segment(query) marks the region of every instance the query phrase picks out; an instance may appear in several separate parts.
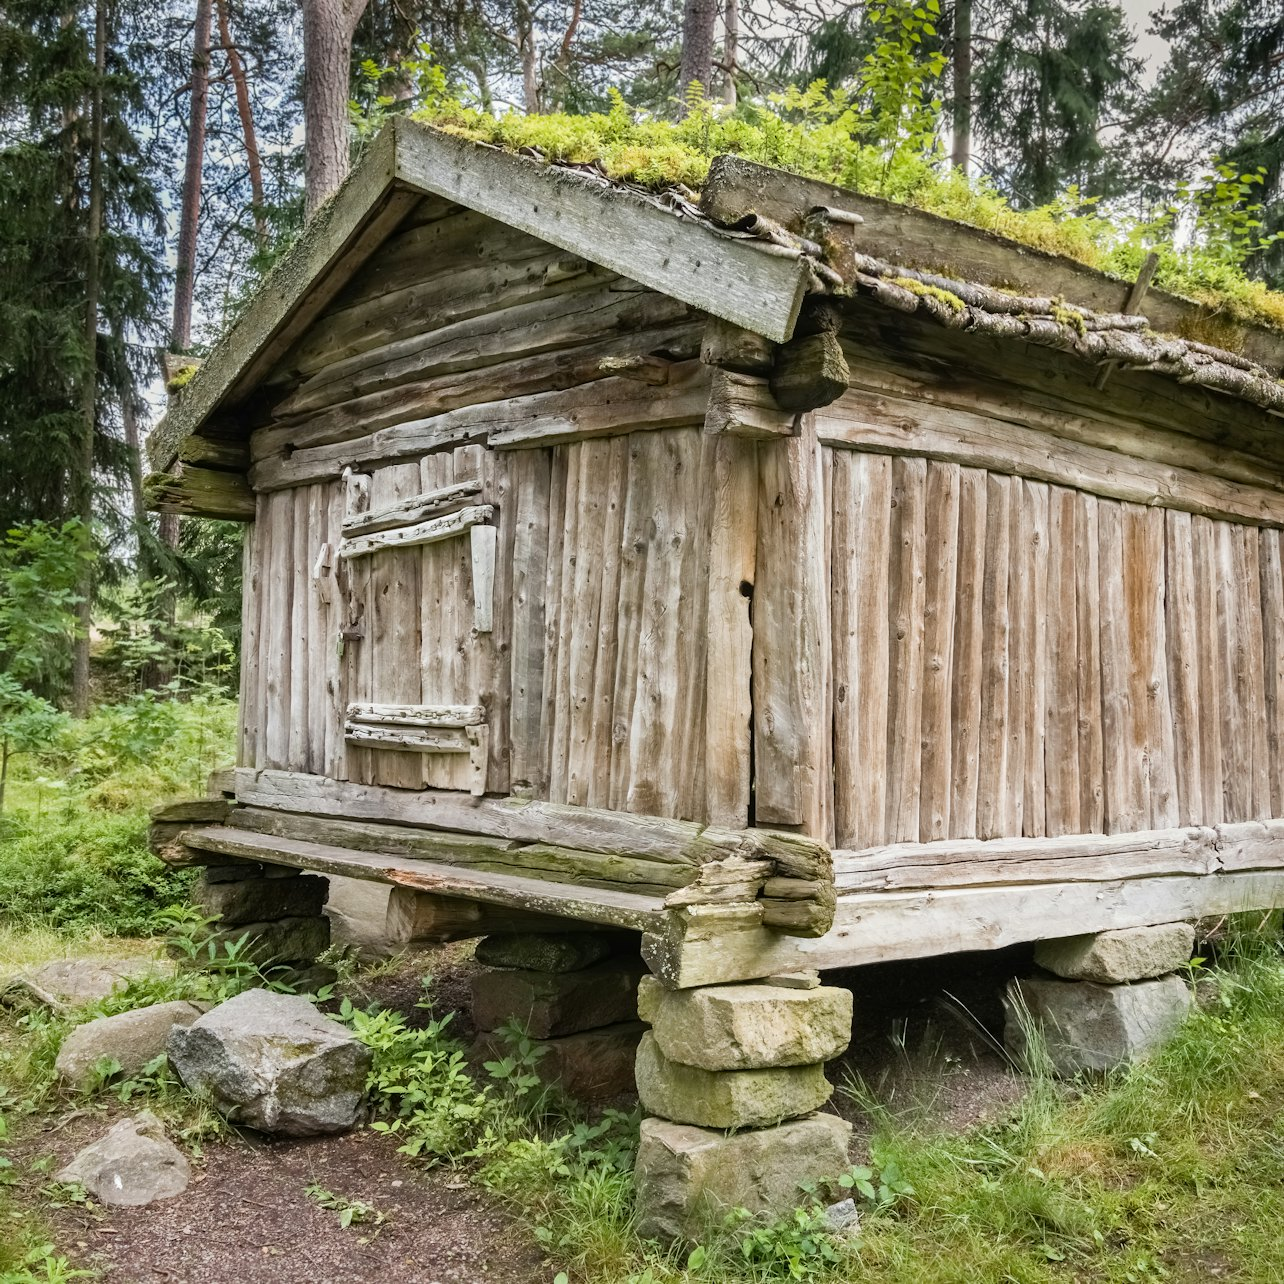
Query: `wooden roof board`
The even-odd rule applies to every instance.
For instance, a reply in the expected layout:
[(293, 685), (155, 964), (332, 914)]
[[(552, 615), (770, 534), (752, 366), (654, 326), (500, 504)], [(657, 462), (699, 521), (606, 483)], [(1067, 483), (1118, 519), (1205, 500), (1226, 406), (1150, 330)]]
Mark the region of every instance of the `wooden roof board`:
[(714, 315), (781, 342), (790, 337), (811, 275), (802, 255), (752, 239), (725, 235), (700, 218), (686, 218), (641, 195), (576, 171), (558, 168), (455, 137), (399, 117), (378, 136), (370, 151), (265, 280), (241, 316), (200, 367), (147, 442), (153, 468), (163, 472), (173, 464), (185, 439), (242, 401), (424, 195), (442, 196)]

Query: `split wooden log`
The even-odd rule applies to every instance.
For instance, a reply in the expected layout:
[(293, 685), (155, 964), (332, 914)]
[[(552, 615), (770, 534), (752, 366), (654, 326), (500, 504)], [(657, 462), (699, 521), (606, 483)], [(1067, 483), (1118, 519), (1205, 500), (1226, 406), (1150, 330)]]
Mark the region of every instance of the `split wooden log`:
[(837, 335), (830, 330), (824, 331), (794, 339), (778, 349), (769, 382), (770, 390), (775, 401), (783, 410), (793, 413), (807, 412), (829, 404), (848, 391), (850, 373)]
[(145, 490), (148, 507), (153, 511), (244, 522), (254, 520), (256, 503), (255, 496), (243, 474), (176, 462), (169, 472), (152, 474), (146, 479)]
[(706, 324), (699, 357), (703, 363), (739, 373), (753, 375), (765, 375), (770, 372), (775, 357), (775, 345), (763, 336), (717, 318), (711, 318)]
[(741, 438), (767, 440), (793, 436), (797, 430), (796, 417), (777, 404), (766, 378), (715, 368), (704, 423), (704, 432), (713, 435), (725, 434)]
[(398, 527), (404, 527), (456, 512), (472, 504), (482, 491), (478, 480), (468, 480), (421, 494), (375, 510), (356, 513), (345, 517), (342, 523), (342, 534), (349, 538)]
[(203, 799), (192, 799), (157, 805), (151, 809), (148, 836), (148, 847), (155, 854), (161, 856), (179, 840), (182, 833), (196, 825), (221, 824), (225, 823), (232, 809), (232, 803), (220, 794)]
[(350, 538), (341, 538), (338, 545), (338, 555), (342, 560), (368, 555), (383, 549), (400, 549), (420, 546), (459, 536), (479, 523), (489, 522), (495, 513), (492, 505), (471, 505), (439, 517), (391, 529), (384, 529)]
[(600, 930), (598, 925), (515, 908), (419, 891), (399, 886), (392, 889), (386, 910), (385, 937), (390, 945), (401, 948), (430, 945), (500, 933), (557, 932)]

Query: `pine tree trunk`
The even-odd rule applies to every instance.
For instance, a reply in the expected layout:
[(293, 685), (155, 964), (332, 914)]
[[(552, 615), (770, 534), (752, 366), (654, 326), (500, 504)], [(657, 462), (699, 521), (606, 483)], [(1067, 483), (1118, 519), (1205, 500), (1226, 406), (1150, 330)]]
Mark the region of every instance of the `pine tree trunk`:
[(537, 114), (541, 109), (538, 76), (538, 60), (532, 13), (528, 0), (517, 0), (515, 11), (519, 54), (522, 67), (523, 89), (523, 105), (527, 114)]
[(208, 105), (212, 0), (197, 0), (194, 27), (189, 123), (178, 232), (173, 313), (170, 346), (172, 351), (184, 351), (190, 347), (195, 265), (199, 224), (203, 163)]
[(217, 0), (217, 15), (221, 45), (228, 59), (228, 67), (233, 81), (238, 114), (245, 144), (257, 243), (260, 249), (266, 244), (269, 233), (265, 211), (266, 205), (261, 161), (244, 63), (237, 47), (232, 41), (227, 0)]
[(356, 24), (369, 0), (303, 0), (305, 168), (305, 214), (309, 220), (330, 195), (340, 186), (349, 169), (348, 103), (352, 39)]
[(967, 174), (970, 165), (972, 125), (972, 0), (956, 0), (954, 20), (953, 84), (953, 132), (952, 165)]
[[(84, 329), (85, 351), (81, 398), (82, 432), (77, 482), (79, 518), (88, 532), (93, 518), (93, 472), (96, 434), (99, 296), (101, 271), (100, 260), (103, 201), (102, 155), (104, 126), (103, 83), (105, 77), (106, 23), (107, 0), (97, 0), (95, 7), (94, 63), (95, 71), (90, 97), (90, 147), (88, 181), (89, 197), (86, 236), (86, 292)], [(89, 705), (89, 634), (92, 618), (93, 568), (86, 566), (76, 590), (80, 599), (77, 609), (78, 635), (73, 647), (72, 706), (75, 716), (86, 716)]]
[(698, 81), (707, 93), (712, 77), (715, 29), (719, 9), (718, 0), (685, 0), (682, 39), (682, 53), (679, 78), (679, 97), (678, 112), (680, 116), (686, 114), (686, 95), (692, 82)]
[(737, 102), (736, 76), (738, 69), (739, 18), (738, 11), (738, 0), (725, 0), (724, 15), (724, 77), (722, 93), (723, 103), (734, 108)]

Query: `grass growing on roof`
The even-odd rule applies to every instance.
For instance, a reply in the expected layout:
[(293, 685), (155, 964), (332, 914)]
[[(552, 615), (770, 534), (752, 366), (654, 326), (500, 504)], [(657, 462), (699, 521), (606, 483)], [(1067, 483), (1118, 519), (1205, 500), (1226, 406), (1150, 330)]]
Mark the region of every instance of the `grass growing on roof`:
[[(1182, 192), (1172, 206), (1149, 220), (1106, 210), (1072, 190), (1045, 207), (1017, 210), (985, 179), (970, 180), (945, 165), (933, 145), (917, 148), (872, 141), (869, 119), (849, 95), (818, 82), (805, 90), (792, 89), (767, 101), (745, 101), (732, 112), (700, 99), (679, 123), (632, 110), (615, 91), (608, 113), (527, 115), (512, 111), (498, 118), (439, 93), (414, 117), (445, 131), (512, 151), (536, 148), (549, 162), (600, 165), (610, 177), (661, 190), (678, 184), (699, 191), (714, 156), (725, 153), (903, 203), (1131, 280), (1151, 249), (1160, 255), (1154, 284), (1212, 307), (1232, 320), (1284, 328), (1284, 296), (1248, 275), (1241, 266), (1251, 246), (1252, 206), (1244, 204), (1256, 179), (1245, 174), (1229, 185), (1225, 167)], [(1194, 221), (1195, 233), (1178, 245), (1177, 227)], [(910, 264), (946, 271), (949, 264)]]

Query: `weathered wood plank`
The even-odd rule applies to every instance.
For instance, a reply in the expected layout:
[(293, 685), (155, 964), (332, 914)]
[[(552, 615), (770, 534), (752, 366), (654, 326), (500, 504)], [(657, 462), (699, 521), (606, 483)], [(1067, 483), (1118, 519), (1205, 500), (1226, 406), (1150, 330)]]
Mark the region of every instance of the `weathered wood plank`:
[(606, 199), (601, 184), (583, 175), (554, 169), (429, 129), (406, 124), (397, 134), (397, 175), (416, 186), (469, 207), (594, 261), (648, 286), (779, 342), (791, 336), (808, 280), (805, 265), (681, 219), (642, 198), (616, 192)]
[(1047, 612), (1051, 620), (1047, 629), (1045, 769), (1046, 787), (1046, 833), (1051, 837), (1082, 832), (1079, 738), (1079, 657), (1076, 625), (1078, 616), (1076, 564), (1080, 552), (1076, 526), (1077, 505), (1075, 491), (1055, 486), (1049, 495)]
[(1221, 706), (1230, 697), (1223, 691), (1221, 654), (1224, 644), (1218, 618), (1219, 587), (1217, 525), (1207, 518), (1196, 516), (1192, 518), (1192, 532), (1195, 606), (1195, 654), (1197, 661), (1197, 689), (1200, 716), (1197, 731), (1200, 747), (1201, 793), (1203, 817), (1206, 823), (1219, 823), (1228, 818), (1226, 810), (1222, 740), (1223, 715)]
[(255, 518), (255, 498), (243, 471), (232, 472), (179, 462), (172, 465), (168, 471), (152, 473), (146, 479), (144, 489), (147, 508), (151, 511), (232, 521), (249, 522)]
[(1022, 500), (1023, 520), (1028, 519), (1026, 554), (1029, 559), (1024, 604), (1023, 634), (1027, 644), (1027, 664), (1021, 673), (1026, 721), (1022, 834), (1040, 836), (1046, 833), (1046, 779), (1045, 760), (1048, 612), (1049, 487), (1045, 484), (1024, 479)]
[(1019, 833), (1019, 819), (1012, 811), (1012, 793), (1008, 787), (1010, 746), (1010, 552), (1013, 524), (1012, 511), (1014, 490), (1020, 483), (1003, 475), (986, 474), (984, 573), (981, 592), (981, 613), (985, 624), (982, 651), (980, 744), (985, 746), (977, 769), (976, 836), (986, 839)]
[(545, 583), (549, 542), (550, 485), (550, 451), (531, 451), (508, 457), (507, 464), (513, 471), (514, 530), (512, 576), (511, 705), (510, 717), (511, 753), (511, 787), (517, 789), (538, 788), (544, 773), (541, 732), (544, 682)]
[(412, 525), (431, 517), (457, 511), (475, 501), (481, 490), (480, 482), (471, 479), (430, 492), (418, 494), (376, 510), (369, 510), (346, 517), (342, 524), (342, 535), (350, 537), (399, 526)]
[(717, 368), (713, 375), (704, 422), (704, 432), (714, 435), (728, 435), (754, 440), (768, 440), (795, 435), (797, 423), (797, 414), (780, 408), (765, 377)]
[(1078, 730), (1080, 797), (1080, 826), (1083, 832), (1104, 833), (1105, 813), (1100, 604), (1100, 556), (1101, 546), (1097, 498), (1083, 493), (1077, 493), (1075, 522), (1076, 634), (1078, 657)]
[(1263, 659), (1265, 714), (1269, 763), (1270, 815), (1284, 816), (1284, 559), (1279, 532), (1262, 531), (1261, 535), (1260, 566), (1263, 627)]
[(280, 712), (289, 709), (291, 692), (290, 657), (293, 579), (291, 564), (293, 553), (294, 496), (287, 492), (265, 499), (261, 526), (264, 536), (263, 613), (266, 650), (263, 667), (264, 742), (262, 760), (266, 766), (282, 768), (289, 766), (289, 722)]
[(806, 834), (827, 835), (832, 811), (832, 721), (828, 567), (824, 557), (825, 527), (829, 519), (822, 502), (822, 461), (813, 419), (803, 416), (799, 436), (784, 441), (760, 444), (753, 658), (754, 686), (756, 816), (760, 823), (802, 826)]
[(834, 684), (835, 827), (839, 844), (863, 846), (884, 840), (887, 830), (887, 774), (883, 767), (888, 749), (889, 631), (889, 570), (892, 558), (893, 464), (888, 457), (845, 451), (833, 451), (833, 533), (832, 617)]
[(1179, 823), (1198, 824), (1204, 820), (1200, 755), (1197, 638), (1193, 534), (1190, 514), (1169, 511), (1165, 516), (1165, 549), (1166, 589), (1165, 596), (1168, 679), (1174, 727), (1174, 765)]
[(449, 514), (411, 525), (382, 530), (369, 534), (351, 538), (345, 537), (338, 542), (338, 557), (346, 559), (364, 556), (384, 550), (407, 549), (458, 537), (477, 524), (492, 520), (495, 511), (491, 505), (469, 505)]
[(1105, 498), (1181, 509), (1224, 519), (1276, 526), (1284, 525), (1284, 496), (1260, 486), (1248, 486), (1189, 468), (1159, 464), (1100, 447), (1085, 445), (985, 415), (853, 390), (817, 413), (822, 442), (896, 454), (912, 454), (1081, 489)]
[(752, 720), (752, 598), (756, 576), (757, 510), (757, 453), (754, 444), (722, 439), (715, 446), (712, 481), (712, 518), (706, 626), (705, 706), (706, 818), (714, 825), (738, 827), (748, 824), (751, 792)]
[(928, 841), (949, 836), (952, 789), (952, 702), (956, 678), (953, 670), (959, 546), (959, 524), (961, 472), (957, 465), (932, 463), (927, 470), (925, 523), (923, 681), (921, 733), (921, 783), (919, 840)]
[(358, 852), (344, 848), (211, 826), (186, 832), (184, 842), (200, 850), (349, 877), (372, 879), (418, 890), (463, 897), (544, 913), (637, 929), (656, 924), (663, 916), (662, 904), (656, 898), (618, 890), (592, 889), (535, 878)]
[[(981, 730), (985, 623), (984, 612), (985, 559), (987, 532), (987, 474), (980, 470), (962, 469), (960, 476), (957, 574), (950, 721), (951, 732), (950, 809), (948, 837), (972, 837), (977, 834), (979, 765), (982, 752)], [(987, 743), (984, 752), (990, 753), (994, 747)]]

